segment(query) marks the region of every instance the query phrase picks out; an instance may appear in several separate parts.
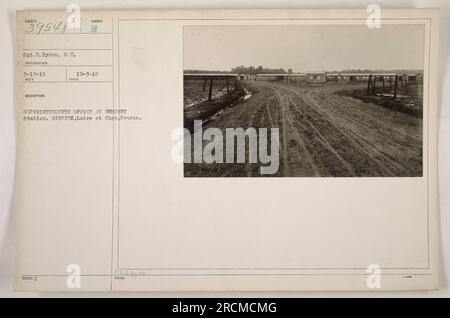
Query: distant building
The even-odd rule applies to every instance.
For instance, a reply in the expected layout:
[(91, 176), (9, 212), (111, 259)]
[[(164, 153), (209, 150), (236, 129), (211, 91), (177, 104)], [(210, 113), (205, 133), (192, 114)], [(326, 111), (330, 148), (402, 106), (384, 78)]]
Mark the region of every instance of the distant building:
[(306, 74), (306, 77), (307, 83), (312, 84), (321, 84), (326, 82), (326, 72), (310, 72)]
[(337, 81), (338, 81), (338, 79), (340, 75), (339, 73), (326, 73), (325, 77), (326, 79), (326, 81), (332, 81), (330, 82)]
[(423, 75), (422, 73), (419, 73), (415, 74), (408, 74), (408, 83), (412, 85), (422, 84), (423, 82)]
[(283, 81), (287, 79), (288, 74), (259, 74), (255, 76), (257, 80), (275, 81)]
[(400, 84), (403, 85), (410, 85), (421, 84), (423, 80), (423, 73), (411, 74), (381, 73), (330, 73), (323, 71), (320, 72), (297, 73), (285, 74), (259, 74), (254, 77), (255, 80), (276, 81), (284, 82), (290, 84), (305, 82), (309, 84), (323, 84), (327, 82), (335, 83), (339, 85), (346, 85), (350, 83), (359, 83), (368, 82), (370, 76), (378, 81), (383, 81), (392, 84), (396, 75)]
[(363, 81), (367, 81), (369, 78), (370, 74), (347, 74), (348, 80), (351, 82)]
[(291, 73), (290, 75), (289, 73), (287, 79), (288, 83), (295, 83), (306, 82), (307, 78), (307, 74), (305, 73)]

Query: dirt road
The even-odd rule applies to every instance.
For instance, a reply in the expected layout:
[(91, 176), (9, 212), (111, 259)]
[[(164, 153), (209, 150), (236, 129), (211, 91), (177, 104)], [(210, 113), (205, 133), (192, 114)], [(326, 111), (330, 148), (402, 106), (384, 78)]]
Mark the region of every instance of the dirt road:
[[(280, 131), (280, 168), (276, 176), (303, 177), (326, 176), (352, 177), (357, 176), (422, 176), (422, 119), (348, 97), (334, 94), (340, 90), (357, 88), (357, 86), (340, 87), (333, 85), (310, 87), (296, 87), (274, 82), (256, 81), (247, 81), (243, 84), (252, 94), (251, 98), (225, 110), (208, 123), (207, 127), (225, 128), (248, 127), (278, 127)], [(258, 164), (187, 164), (185, 168), (185, 176), (260, 176)]]

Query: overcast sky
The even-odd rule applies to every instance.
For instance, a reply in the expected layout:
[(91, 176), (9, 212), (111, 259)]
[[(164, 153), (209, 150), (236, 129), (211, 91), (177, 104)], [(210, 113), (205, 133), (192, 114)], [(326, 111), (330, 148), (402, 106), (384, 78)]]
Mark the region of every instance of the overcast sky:
[(221, 70), (229, 71), (233, 67), (240, 65), (255, 66), (261, 65), (267, 68), (292, 68), (295, 72), (316, 71), (328, 71), (350, 69), (411, 69), (422, 70), (424, 62), (424, 34), (425, 30), (423, 25), (395, 25), (382, 25), (381, 29), (370, 29), (364, 25), (328, 26), (184, 26), (184, 69)]

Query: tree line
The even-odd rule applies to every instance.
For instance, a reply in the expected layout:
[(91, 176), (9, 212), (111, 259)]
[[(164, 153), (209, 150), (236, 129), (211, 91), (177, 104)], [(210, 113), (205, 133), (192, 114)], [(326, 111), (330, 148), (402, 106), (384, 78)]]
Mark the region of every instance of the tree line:
[(184, 73), (191, 74), (207, 73), (224, 74), (230, 74), (228, 73), (237, 74), (247, 75), (268, 74), (287, 74), (294, 73), (290, 67), (287, 71), (282, 68), (265, 68), (261, 65), (256, 67), (254, 66), (247, 66), (241, 65), (235, 67), (230, 70), (232, 71), (214, 70), (215, 71), (210, 70), (188, 69), (184, 70)]

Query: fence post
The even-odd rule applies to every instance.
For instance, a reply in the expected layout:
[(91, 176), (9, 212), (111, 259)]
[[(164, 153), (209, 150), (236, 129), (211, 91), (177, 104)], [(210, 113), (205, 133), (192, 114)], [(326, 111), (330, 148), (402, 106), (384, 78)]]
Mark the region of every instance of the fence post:
[(394, 94), (393, 99), (396, 99), (397, 98), (397, 94), (398, 80), (398, 75), (395, 75), (394, 91)]
[(375, 97), (376, 93), (376, 86), (377, 76), (374, 76), (372, 86), (372, 95), (374, 95)]
[(371, 85), (372, 78), (372, 74), (369, 75), (367, 90), (367, 95), (370, 95)]

